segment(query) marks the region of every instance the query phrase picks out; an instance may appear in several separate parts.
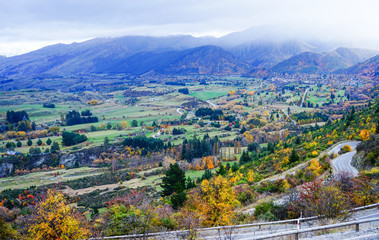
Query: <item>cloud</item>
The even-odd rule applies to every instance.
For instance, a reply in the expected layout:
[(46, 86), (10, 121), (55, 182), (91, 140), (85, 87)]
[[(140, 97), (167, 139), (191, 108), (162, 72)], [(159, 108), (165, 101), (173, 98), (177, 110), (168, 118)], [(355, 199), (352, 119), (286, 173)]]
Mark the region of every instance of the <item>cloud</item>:
[(376, 12), (379, 6), (379, 2), (374, 0), (359, 1), (355, 0), (259, 0), (238, 0), (230, 1), (208, 0), (140, 0), (136, 1), (120, 0), (14, 0), (0, 2), (0, 54), (4, 53), (5, 43), (60, 42), (77, 41), (97, 37), (108, 37), (126, 35), (149, 35), (192, 34), (197, 36), (206, 35), (220, 35), (249, 28), (255, 26), (280, 24), (285, 27), (300, 25), (307, 27), (311, 30), (318, 29), (316, 33), (323, 37), (330, 37), (332, 33), (340, 32), (335, 37), (344, 38), (349, 37), (354, 38), (379, 39), (379, 33), (375, 31), (379, 20), (379, 16)]

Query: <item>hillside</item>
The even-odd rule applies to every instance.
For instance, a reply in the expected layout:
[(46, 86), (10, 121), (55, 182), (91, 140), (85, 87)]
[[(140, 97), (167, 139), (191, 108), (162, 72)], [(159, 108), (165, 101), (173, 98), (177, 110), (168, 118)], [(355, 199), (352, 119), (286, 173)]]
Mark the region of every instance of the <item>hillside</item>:
[(378, 79), (379, 77), (379, 55), (376, 55), (376, 56), (369, 59), (361, 63), (359, 63), (355, 65), (341, 71), (342, 72), (349, 74), (355, 74), (372, 78)]
[[(46, 73), (50, 74), (65, 75), (85, 73), (106, 72), (123, 72), (135, 74), (140, 74), (140, 70), (135, 68), (128, 60), (132, 62), (143, 59), (149, 65), (155, 62), (158, 62), (165, 58), (170, 58), (173, 51), (178, 51), (201, 45), (202, 45), (203, 38), (195, 38), (188, 36), (160, 37), (162, 38), (149, 37), (127, 36), (127, 37), (103, 39), (95, 39), (79, 43), (67, 44), (58, 44), (46, 47), (29, 53), (0, 60), (0, 74), (8, 76), (11, 75), (29, 75)], [(143, 62), (134, 64), (143, 65)], [(118, 69), (128, 67), (121, 71)], [(151, 69), (144, 69), (141, 71), (147, 71)]]
[(154, 71), (158, 73), (169, 74), (214, 74), (219, 75), (238, 74), (245, 73), (249, 66), (243, 62), (239, 60), (230, 53), (219, 47), (213, 46), (204, 46), (197, 48), (188, 50), (181, 52), (180, 56), (172, 63), (162, 67), (161, 69), (154, 69)]
[(353, 66), (353, 65), (366, 60), (375, 55), (379, 52), (373, 50), (361, 49), (339, 48), (335, 50), (327, 53), (319, 53), (307, 52), (301, 53), (290, 58), (274, 66), (271, 70), (275, 72), (284, 73), (293, 73), (322, 74), (331, 73), (337, 70)]
[(230, 52), (240, 59), (249, 63), (251, 67), (255, 68), (260, 67), (270, 67), (274, 65), (295, 55), (303, 52), (312, 51), (315, 47), (309, 45), (304, 42), (300, 41), (292, 40), (287, 40), (282, 42), (266, 41), (247, 42), (235, 47), (231, 48)]

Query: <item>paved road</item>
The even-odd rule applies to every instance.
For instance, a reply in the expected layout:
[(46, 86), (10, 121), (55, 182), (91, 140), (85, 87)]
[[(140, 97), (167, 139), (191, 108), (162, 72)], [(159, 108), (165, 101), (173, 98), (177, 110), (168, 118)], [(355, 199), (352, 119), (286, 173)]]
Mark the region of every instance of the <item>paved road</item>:
[(333, 153), (338, 155), (338, 153), (342, 147), (346, 145), (350, 145), (353, 151), (343, 154), (332, 160), (332, 167), (335, 175), (336, 174), (340, 172), (348, 172), (352, 174), (354, 176), (358, 176), (359, 172), (356, 168), (351, 165), (351, 161), (353, 157), (356, 153), (355, 149), (360, 142), (354, 141), (350, 141), (352, 142), (346, 142), (338, 145), (328, 152), (329, 155)]
[(180, 112), (181, 108), (178, 108), (176, 111), (181, 115), (184, 113)]
[(309, 89), (310, 88), (307, 88), (304, 93), (303, 98), (302, 96), (302, 100), (299, 106), (302, 107), (303, 104), (305, 100), (306, 95)]
[(357, 146), (358, 146), (360, 142), (358, 141), (349, 141), (347, 142), (341, 143), (332, 148), (328, 153), (329, 155), (333, 153), (338, 154), (338, 153), (342, 147), (346, 145), (350, 145), (353, 151), (354, 150), (355, 150)]
[(212, 106), (212, 107), (217, 108), (218, 106), (208, 100), (206, 102)]

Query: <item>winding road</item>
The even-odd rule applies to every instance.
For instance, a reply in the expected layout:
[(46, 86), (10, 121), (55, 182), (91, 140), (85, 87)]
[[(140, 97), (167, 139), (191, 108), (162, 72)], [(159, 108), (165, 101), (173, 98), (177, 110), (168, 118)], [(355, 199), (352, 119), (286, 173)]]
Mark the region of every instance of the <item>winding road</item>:
[(337, 154), (343, 146), (350, 145), (353, 151), (340, 155), (334, 159), (331, 162), (334, 173), (335, 174), (336, 174), (340, 172), (346, 172), (350, 173), (354, 176), (358, 176), (359, 172), (356, 168), (351, 165), (351, 161), (353, 157), (356, 153), (356, 148), (359, 144), (361, 142), (355, 141), (349, 141), (351, 142), (347, 142), (339, 144), (332, 148), (328, 153), (330, 156), (332, 153)]

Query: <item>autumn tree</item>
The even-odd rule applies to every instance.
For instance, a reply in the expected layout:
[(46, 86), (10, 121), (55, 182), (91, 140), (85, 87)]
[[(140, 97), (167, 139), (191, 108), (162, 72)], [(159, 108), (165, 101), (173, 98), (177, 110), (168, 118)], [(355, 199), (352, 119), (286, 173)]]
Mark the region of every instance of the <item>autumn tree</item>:
[(231, 184), (227, 179), (221, 176), (216, 176), (218, 177), (214, 177), (209, 181), (204, 179), (200, 186), (202, 198), (207, 204), (205, 215), (207, 219), (206, 220), (206, 225), (213, 226), (226, 225), (230, 225), (235, 215), (234, 211), (234, 207), (240, 204), (236, 197)]
[(348, 196), (333, 182), (329, 182), (325, 184), (320, 180), (316, 180), (305, 184), (300, 192), (299, 200), (294, 204), (292, 205), (293, 209), (298, 209), (297, 212), (303, 212), (305, 216), (323, 216), (328, 219), (336, 218), (337, 219), (344, 219), (350, 214), (346, 211), (350, 206), (350, 202)]
[(363, 141), (367, 141), (369, 138), (369, 132), (368, 131), (364, 129), (365, 130), (361, 130), (359, 135), (362, 139)]
[(307, 168), (309, 171), (314, 172), (312, 173), (316, 176), (319, 176), (320, 174), (320, 172), (322, 168), (320, 165), (318, 160), (316, 159), (312, 159), (312, 160)]
[(46, 199), (37, 204), (29, 229), (28, 239), (38, 240), (75, 239), (86, 239), (89, 235), (89, 230), (84, 226), (83, 222), (85, 221), (81, 215), (68, 205), (67, 201), (62, 193), (52, 189), (49, 189), (47, 193)]
[(343, 153), (351, 152), (352, 150), (351, 146), (350, 145), (346, 145), (342, 147), (341, 150)]
[(246, 180), (250, 183), (252, 183), (254, 180), (254, 171), (255, 170), (251, 169), (249, 170), (248, 171), (246, 176)]
[(119, 124), (119, 125), (121, 129), (125, 129), (129, 127), (129, 123), (126, 121), (121, 121)]
[(0, 215), (0, 239), (8, 240), (13, 239), (19, 239), (15, 236), (17, 236), (17, 232), (13, 229), (12, 228), (10, 224), (6, 223), (4, 219)]
[(158, 217), (165, 217), (163, 216), (159, 216), (157, 211), (155, 202), (143, 191), (131, 191), (128, 195), (120, 197), (111, 200), (106, 204), (110, 206), (104, 216), (105, 224), (99, 227), (103, 227), (102, 231), (107, 235), (116, 235), (133, 234), (142, 233), (143, 235), (142, 239), (147, 239), (146, 234), (154, 229), (160, 223)]
[(353, 201), (358, 205), (363, 206), (368, 205), (377, 201), (378, 201), (379, 197), (379, 196), (375, 190), (375, 186), (370, 180), (367, 176), (360, 176), (356, 178), (355, 177), (353, 184)]

